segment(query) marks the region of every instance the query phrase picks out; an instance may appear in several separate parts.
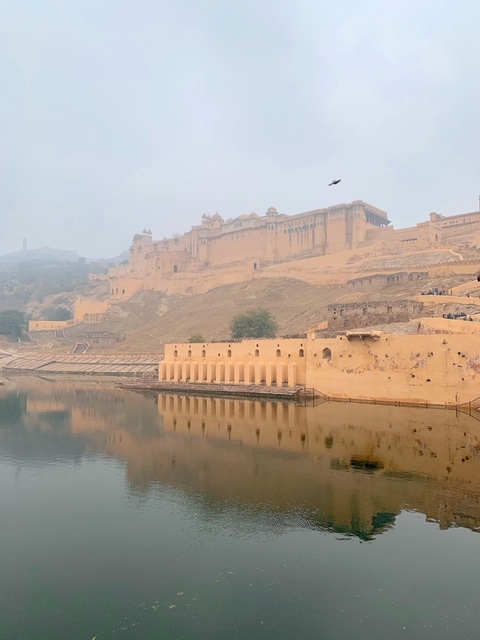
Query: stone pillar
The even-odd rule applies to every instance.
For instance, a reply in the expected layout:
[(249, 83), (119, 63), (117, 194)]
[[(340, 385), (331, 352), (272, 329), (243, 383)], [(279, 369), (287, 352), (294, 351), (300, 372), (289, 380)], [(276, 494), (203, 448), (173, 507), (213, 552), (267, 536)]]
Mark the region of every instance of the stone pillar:
[(198, 368), (198, 363), (195, 362), (190, 364), (190, 382), (194, 382), (198, 381), (198, 372), (199, 366)]
[(234, 368), (234, 380), (235, 384), (240, 384), (244, 382), (245, 376), (245, 367), (243, 363), (235, 363)]
[(216, 366), (214, 362), (211, 362), (207, 363), (207, 381), (208, 383), (215, 382), (215, 368)]
[(245, 366), (245, 378), (244, 380), (245, 384), (252, 384), (254, 381), (255, 372), (253, 363), (247, 363)]
[(182, 368), (182, 363), (177, 361), (174, 364), (174, 371), (173, 378), (174, 382), (178, 382), (181, 378)]
[(183, 365), (182, 379), (185, 381), (190, 381), (190, 370), (191, 366), (189, 362), (185, 362)]
[(256, 385), (260, 385), (264, 383), (265, 377), (265, 365), (262, 363), (256, 363), (255, 366), (255, 383)]
[(289, 363), (288, 368), (288, 387), (295, 387), (297, 383), (297, 365), (294, 363)]
[(217, 383), (221, 383), (225, 382), (225, 364), (221, 362), (218, 362), (217, 364), (216, 362), (215, 380)]
[(163, 360), (159, 365), (159, 382), (166, 380), (166, 370), (167, 366), (165, 362)]
[(199, 381), (202, 382), (202, 383), (207, 381), (207, 363), (205, 362), (201, 362), (199, 368), (200, 368), (200, 372)]
[(267, 386), (271, 386), (275, 384), (276, 382), (276, 365), (275, 365), (271, 363), (267, 363), (266, 368), (265, 381)]
[(228, 383), (233, 383), (235, 379), (234, 367), (233, 363), (229, 363), (226, 365), (225, 382)]
[(284, 382), (287, 382), (286, 371), (286, 365), (283, 363), (278, 363), (276, 369), (277, 386), (282, 387)]
[(174, 378), (174, 363), (172, 362), (171, 361), (168, 365), (168, 374), (167, 379), (168, 381), (172, 381)]

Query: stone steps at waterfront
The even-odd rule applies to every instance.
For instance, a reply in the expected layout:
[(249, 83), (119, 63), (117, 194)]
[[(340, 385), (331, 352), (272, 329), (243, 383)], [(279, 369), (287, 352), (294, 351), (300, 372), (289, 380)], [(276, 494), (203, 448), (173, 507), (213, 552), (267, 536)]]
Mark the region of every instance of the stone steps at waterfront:
[(155, 380), (158, 376), (158, 364), (162, 355), (153, 356), (147, 355), (118, 355), (114, 356), (104, 355), (93, 356), (89, 355), (76, 355), (72, 354), (66, 355), (45, 356), (34, 354), (23, 354), (5, 358), (0, 361), (0, 367), (6, 374), (13, 373), (81, 374), (98, 375), (139, 376)]

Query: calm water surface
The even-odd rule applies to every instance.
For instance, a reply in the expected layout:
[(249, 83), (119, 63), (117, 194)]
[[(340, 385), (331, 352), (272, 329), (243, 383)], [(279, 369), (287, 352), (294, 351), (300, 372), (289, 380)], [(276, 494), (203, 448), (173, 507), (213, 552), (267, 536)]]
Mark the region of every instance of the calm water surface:
[(102, 640), (106, 638), (265, 639), (476, 639), (480, 634), (480, 461), (480, 423), (476, 417), (454, 412), (327, 403), (312, 408), (289, 404), (168, 396), (148, 397), (114, 388), (109, 382), (30, 379), (13, 379), (0, 389), (0, 635), (1, 639)]

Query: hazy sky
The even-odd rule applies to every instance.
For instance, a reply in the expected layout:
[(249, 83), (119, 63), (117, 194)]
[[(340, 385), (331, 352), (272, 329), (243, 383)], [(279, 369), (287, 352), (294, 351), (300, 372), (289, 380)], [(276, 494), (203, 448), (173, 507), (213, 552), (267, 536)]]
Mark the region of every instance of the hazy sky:
[[(205, 214), (218, 212), (226, 218), (254, 211), (262, 215), (270, 205), (290, 214), (360, 198), (387, 211), (396, 228), (424, 221), (431, 211), (448, 214), (477, 210), (480, 191), (480, 3), (476, 0), (334, 0), (76, 0), (0, 0), (0, 253), (19, 250), (25, 236), (31, 249), (44, 245), (76, 250), (85, 256), (113, 256), (129, 246), (133, 233), (149, 227), (157, 239), (186, 231)], [(336, 188), (326, 186), (336, 176), (343, 180)]]

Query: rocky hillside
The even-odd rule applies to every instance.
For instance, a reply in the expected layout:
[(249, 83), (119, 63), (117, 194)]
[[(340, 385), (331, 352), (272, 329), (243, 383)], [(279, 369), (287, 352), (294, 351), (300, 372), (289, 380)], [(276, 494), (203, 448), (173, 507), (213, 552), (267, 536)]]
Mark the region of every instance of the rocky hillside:
[[(279, 323), (279, 335), (283, 336), (300, 334), (326, 320), (328, 305), (337, 302), (365, 301), (383, 299), (407, 298), (419, 294), (420, 289), (434, 287), (437, 283), (428, 279), (386, 287), (382, 291), (373, 293), (348, 292), (345, 286), (331, 285), (310, 285), (294, 279), (271, 278), (255, 280), (245, 283), (223, 286), (202, 295), (191, 297), (168, 297), (156, 292), (141, 292), (127, 302), (113, 307), (106, 321), (95, 325), (73, 327), (66, 332), (69, 338), (81, 337), (86, 332), (97, 333), (102, 332), (125, 335), (125, 340), (103, 348), (92, 347), (93, 352), (99, 351), (138, 352), (161, 351), (165, 342), (187, 341), (191, 335), (202, 334), (207, 341), (229, 340), (230, 336), (230, 323), (235, 314), (257, 307), (267, 308)], [(442, 280), (447, 288), (461, 283), (465, 278), (460, 275)], [(428, 315), (436, 314), (429, 308)]]

